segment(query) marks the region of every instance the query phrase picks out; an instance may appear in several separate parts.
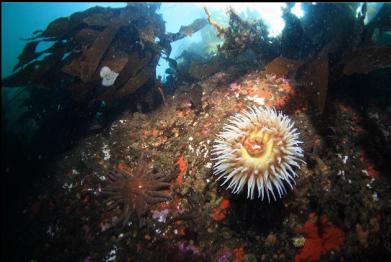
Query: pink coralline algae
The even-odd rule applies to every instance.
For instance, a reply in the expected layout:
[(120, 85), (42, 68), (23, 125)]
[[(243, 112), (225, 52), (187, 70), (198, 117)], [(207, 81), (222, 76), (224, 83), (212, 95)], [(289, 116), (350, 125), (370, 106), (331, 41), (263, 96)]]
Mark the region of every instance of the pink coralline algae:
[(184, 242), (180, 242), (178, 245), (178, 248), (181, 253), (188, 253), (199, 256), (201, 255), (201, 253), (197, 247), (191, 244), (187, 245), (186, 246)]
[(215, 256), (215, 261), (220, 262), (231, 262), (233, 257), (233, 253), (231, 249), (225, 248), (218, 251)]
[(166, 221), (169, 211), (169, 209), (165, 209), (161, 211), (155, 210), (152, 215), (152, 218), (158, 220), (160, 222), (164, 223)]
[(239, 85), (235, 82), (236, 83), (231, 83), (230, 86), (230, 90), (232, 91), (236, 91), (240, 89), (240, 85)]

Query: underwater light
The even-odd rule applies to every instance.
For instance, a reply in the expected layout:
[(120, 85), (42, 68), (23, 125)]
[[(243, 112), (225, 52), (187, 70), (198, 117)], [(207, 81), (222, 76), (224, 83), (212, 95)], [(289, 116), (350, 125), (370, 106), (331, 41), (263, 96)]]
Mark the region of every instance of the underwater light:
[(291, 8), (291, 12), (299, 18), (302, 18), (304, 16), (304, 12), (301, 7), (301, 3), (296, 3), (292, 9)]
[(243, 12), (244, 13), (248, 10), (250, 10), (258, 13), (265, 24), (267, 25), (269, 33), (269, 37), (275, 37), (280, 35), (285, 25), (285, 23), (282, 17), (282, 8), (287, 6), (285, 3), (255, 3), (251, 2), (245, 3), (239, 2), (237, 3), (197, 3), (196, 5), (200, 7), (207, 6), (211, 13), (216, 12), (226, 11), (230, 7), (232, 8), (239, 14)]
[[(205, 15), (203, 8), (206, 6), (211, 12), (216, 20), (223, 25), (228, 24), (229, 18), (226, 14), (226, 12), (230, 7), (239, 15), (247, 14), (247, 11), (258, 14), (266, 26), (269, 33), (268, 36), (272, 38), (280, 35), (286, 23), (282, 17), (283, 12), (282, 9), (287, 5), (284, 3), (259, 3), (247, 2), (228, 3), (220, 2), (212, 3), (208, 2), (204, 3), (200, 2), (201, 3), (162, 3), (160, 11), (166, 23), (166, 30), (169, 32), (174, 32), (179, 30), (179, 26), (186, 23), (183, 19), (191, 21)], [(179, 52), (187, 48), (192, 44), (202, 40), (200, 32), (196, 32), (191, 38), (187, 37), (171, 44), (172, 50), (170, 58), (172, 58), (179, 55)], [(160, 59), (159, 64), (155, 75), (160, 76), (164, 79), (166, 75), (165, 70), (169, 67), (168, 63), (164, 59)], [(296, 14), (299, 18), (304, 15), (300, 4), (296, 4)], [(181, 10), (180, 15), (173, 15), (173, 10)]]
[[(373, 20), (381, 9), (383, 7), (384, 3), (367, 3), (367, 9), (366, 16), (364, 20), (364, 24), (366, 25)], [(360, 13), (362, 8), (363, 3), (362, 3), (357, 7), (356, 12), (356, 16), (357, 18)]]

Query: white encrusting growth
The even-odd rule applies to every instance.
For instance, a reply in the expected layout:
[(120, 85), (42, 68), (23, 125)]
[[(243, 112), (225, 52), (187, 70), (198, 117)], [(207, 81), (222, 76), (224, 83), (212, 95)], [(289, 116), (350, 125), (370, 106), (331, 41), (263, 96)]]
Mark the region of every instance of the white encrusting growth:
[[(293, 170), (292, 166), (300, 168), (299, 162), (305, 162), (301, 159), (304, 151), (300, 148), (299, 133), (297, 129), (293, 128), (294, 124), (288, 117), (272, 108), (254, 106), (243, 112), (237, 113), (228, 120), (221, 132), (217, 134), (217, 138), (213, 145), (212, 154), (214, 157), (213, 173), (218, 177), (217, 180), (224, 179), (222, 185), (228, 184), (227, 189), (231, 189), (232, 193), (240, 193), (247, 185), (247, 198), (254, 199), (254, 191), (258, 191), (258, 198), (264, 199), (265, 195), (270, 202), (270, 193), (274, 200), (281, 197), (288, 192), (285, 190), (284, 180), (292, 189), (295, 182), (295, 178), (299, 175)], [(241, 152), (246, 150), (244, 143), (251, 133), (259, 135), (263, 140), (261, 144), (256, 146), (263, 151), (258, 155), (252, 156)], [(271, 145), (271, 151), (267, 152), (264, 148)]]
[(112, 86), (114, 83), (119, 74), (111, 70), (109, 67), (105, 66), (101, 68), (100, 72), (100, 76), (102, 79), (102, 85), (105, 86)]

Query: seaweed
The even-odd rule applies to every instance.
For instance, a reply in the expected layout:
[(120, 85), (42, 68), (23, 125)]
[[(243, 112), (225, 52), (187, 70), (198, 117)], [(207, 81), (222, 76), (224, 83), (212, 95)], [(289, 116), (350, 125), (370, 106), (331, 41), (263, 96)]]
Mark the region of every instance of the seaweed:
[[(101, 99), (114, 100), (118, 98), (122, 99), (132, 94), (147, 83), (155, 83), (147, 80), (155, 79), (154, 71), (162, 52), (169, 56), (171, 48), (170, 43), (192, 34), (203, 28), (208, 23), (204, 18), (197, 19), (189, 25), (181, 27), (178, 33), (166, 33), (163, 18), (155, 12), (160, 6), (156, 4), (137, 4), (129, 3), (126, 7), (117, 9), (97, 7), (91, 8), (85, 11), (75, 13), (68, 17), (59, 18), (50, 23), (45, 30), (35, 32), (34, 36), (28, 40), (34, 40), (27, 44), (19, 58), (19, 62), (14, 69), (20, 69), (12, 75), (2, 80), (2, 86), (13, 87), (24, 86), (28, 87), (57, 86), (66, 79), (74, 79), (68, 89), (74, 102), (92, 104)], [(106, 66), (110, 63), (113, 64), (119, 74), (118, 80), (112, 88), (102, 92), (101, 88), (95, 88), (99, 77), (97, 73), (100, 67)], [(54, 46), (40, 52), (35, 52), (37, 45), (42, 41), (54, 41)], [(41, 62), (36, 60), (41, 55), (46, 55)], [(121, 62), (127, 60), (126, 64)]]

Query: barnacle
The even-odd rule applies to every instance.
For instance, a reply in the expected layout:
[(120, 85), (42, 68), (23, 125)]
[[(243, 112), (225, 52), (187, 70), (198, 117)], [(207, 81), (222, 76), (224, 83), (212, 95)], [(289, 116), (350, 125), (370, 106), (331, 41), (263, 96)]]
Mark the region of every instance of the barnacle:
[(139, 227), (145, 226), (145, 219), (148, 212), (152, 205), (169, 200), (170, 196), (164, 193), (163, 190), (169, 188), (171, 176), (169, 176), (162, 174), (153, 174), (153, 169), (148, 165), (148, 161), (142, 155), (133, 171), (125, 170), (119, 170), (112, 172), (108, 175), (110, 183), (102, 190), (103, 194), (107, 195), (107, 206), (111, 209), (119, 207), (122, 211), (122, 214), (117, 221), (122, 221), (122, 226), (125, 226), (130, 221), (138, 220)]

